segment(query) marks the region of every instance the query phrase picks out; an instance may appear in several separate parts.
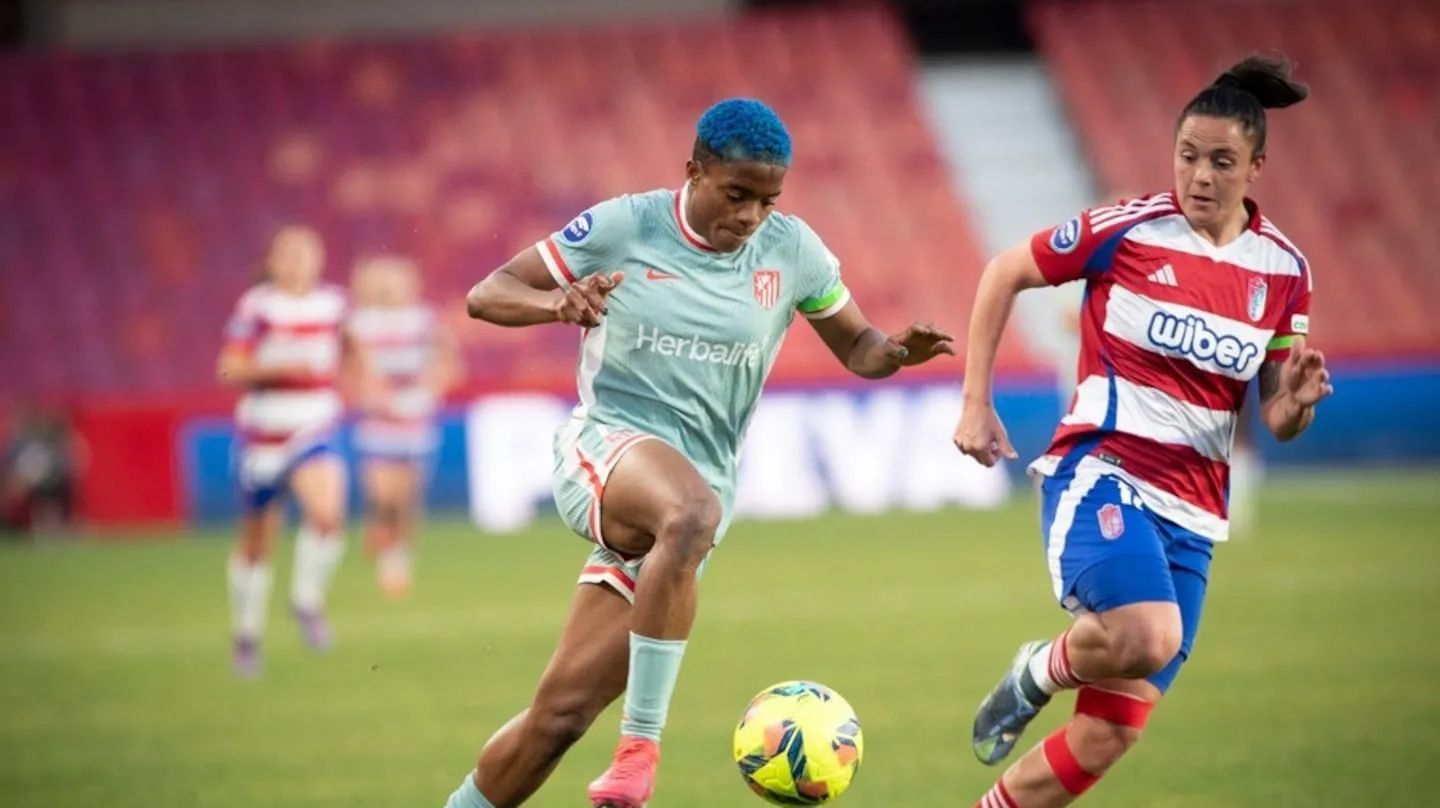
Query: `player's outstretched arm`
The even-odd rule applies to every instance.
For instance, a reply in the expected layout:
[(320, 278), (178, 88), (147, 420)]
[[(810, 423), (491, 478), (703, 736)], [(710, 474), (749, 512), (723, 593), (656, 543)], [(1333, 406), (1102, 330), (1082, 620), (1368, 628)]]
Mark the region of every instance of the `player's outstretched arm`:
[(1002, 457), (1013, 458), (1017, 456), (993, 407), (992, 388), (994, 363), (1000, 342), (1017, 295), (1023, 290), (1048, 285), (1034, 257), (1031, 243), (1026, 241), (998, 255), (987, 264), (978, 286), (969, 329), (963, 389), (963, 413), (954, 435), (954, 442), (961, 451), (987, 466), (992, 466)]
[(1323, 353), (1318, 350), (1308, 348), (1303, 337), (1296, 337), (1284, 361), (1267, 361), (1262, 365), (1259, 375), (1262, 420), (1273, 435), (1282, 442), (1292, 440), (1303, 432), (1313, 422), (1315, 406), (1333, 392), (1328, 371), (1325, 367)]
[(888, 336), (871, 325), (852, 299), (833, 315), (820, 319), (810, 319), (812, 326), (836, 358), (851, 372), (863, 378), (878, 379), (890, 376), (902, 367), (920, 364), (943, 354), (954, 356), (953, 336), (932, 323), (918, 323), (897, 334)]
[(606, 311), (606, 298), (623, 278), (623, 273), (594, 274), (572, 283), (563, 293), (535, 246), (523, 251), (474, 286), (467, 295), (467, 313), (472, 318), (507, 327), (519, 327), (555, 322), (563, 322), (594, 328)]

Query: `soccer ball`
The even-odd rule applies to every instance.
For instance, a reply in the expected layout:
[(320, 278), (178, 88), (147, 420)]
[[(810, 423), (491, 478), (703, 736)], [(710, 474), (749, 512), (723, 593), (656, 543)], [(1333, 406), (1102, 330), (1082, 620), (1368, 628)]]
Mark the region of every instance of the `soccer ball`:
[(750, 789), (773, 805), (821, 805), (835, 800), (849, 788), (859, 767), (863, 751), (863, 738), (860, 725), (849, 703), (836, 692), (818, 683), (791, 680), (762, 690), (747, 706), (734, 733), (734, 756), (743, 777)]

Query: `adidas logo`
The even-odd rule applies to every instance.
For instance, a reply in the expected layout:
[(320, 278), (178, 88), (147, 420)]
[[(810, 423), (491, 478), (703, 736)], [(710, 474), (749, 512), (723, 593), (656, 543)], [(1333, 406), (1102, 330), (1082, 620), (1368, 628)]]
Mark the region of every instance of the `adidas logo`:
[(1169, 263), (1147, 276), (1147, 280), (1161, 285), (1177, 287), (1178, 283), (1175, 276), (1173, 268)]

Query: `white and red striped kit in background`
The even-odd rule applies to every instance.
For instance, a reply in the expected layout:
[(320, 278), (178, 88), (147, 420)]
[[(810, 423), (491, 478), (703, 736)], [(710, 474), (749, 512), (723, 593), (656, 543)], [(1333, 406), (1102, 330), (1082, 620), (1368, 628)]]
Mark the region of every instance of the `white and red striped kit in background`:
[(434, 358), (436, 314), (428, 304), (400, 307), (357, 307), (346, 324), (350, 334), (365, 351), (370, 370), (378, 375), (383, 382), (384, 396), (377, 406), (362, 413), (355, 432), (356, 447), (367, 456), (402, 460), (422, 459), (433, 451), (436, 443), (434, 416), (438, 402), (427, 377)]
[(330, 440), (344, 407), (335, 386), (341, 353), (341, 330), (349, 311), (345, 294), (339, 287), (324, 285), (299, 296), (287, 293), (266, 282), (243, 294), (225, 330), (229, 346), (246, 349), (260, 368), (303, 364), (311, 368), (312, 378), (253, 386), (242, 394), (234, 413), (241, 440), (240, 470), (242, 487), (252, 489), (268, 486), (285, 475), (298, 458)]

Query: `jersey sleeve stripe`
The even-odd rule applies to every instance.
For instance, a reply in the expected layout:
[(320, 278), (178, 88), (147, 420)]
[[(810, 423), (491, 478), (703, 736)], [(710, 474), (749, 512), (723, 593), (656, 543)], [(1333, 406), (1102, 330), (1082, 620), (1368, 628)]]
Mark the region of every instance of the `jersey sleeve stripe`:
[(797, 308), (807, 320), (822, 320), (833, 316), (845, 307), (851, 300), (851, 294), (845, 286), (842, 284), (823, 297), (801, 302)]
[(1109, 215), (1100, 216), (1092, 214), (1090, 218), (1091, 232), (1097, 234), (1110, 230), (1123, 225), (1162, 215), (1172, 214), (1176, 211), (1173, 206), (1166, 203), (1152, 205), (1141, 208), (1119, 212)]
[(536, 243), (537, 250), (553, 278), (562, 289), (568, 289), (575, 281), (575, 276), (566, 263), (554, 243), (552, 238), (548, 237)]
[(1175, 207), (1170, 197), (1166, 195), (1130, 203), (1126, 205), (1092, 209), (1089, 215), (1092, 231), (1103, 229), (1107, 229), (1122, 220), (1129, 220), (1135, 217), (1151, 215), (1161, 212), (1175, 212)]

